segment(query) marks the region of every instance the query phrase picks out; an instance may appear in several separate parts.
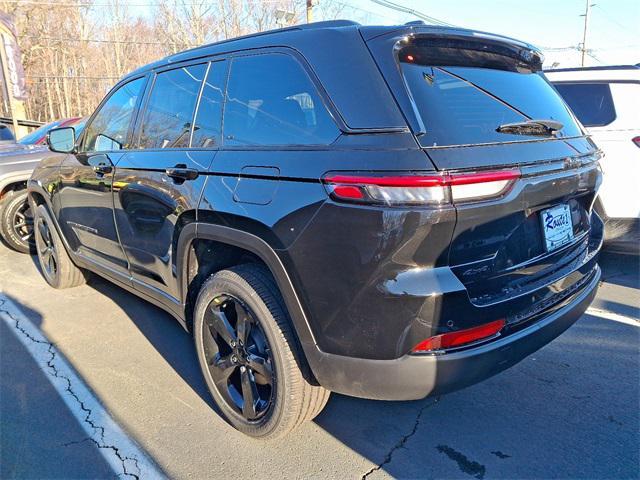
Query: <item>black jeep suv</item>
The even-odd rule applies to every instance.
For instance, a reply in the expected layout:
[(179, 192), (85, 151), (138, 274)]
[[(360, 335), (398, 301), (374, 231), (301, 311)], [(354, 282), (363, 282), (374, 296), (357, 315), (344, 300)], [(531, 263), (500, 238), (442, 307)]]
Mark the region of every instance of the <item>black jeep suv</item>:
[(76, 140), (72, 127), (50, 131), (49, 146), (60, 155), (42, 162), (29, 181), (39, 259), (46, 281), (58, 289), (82, 284), (89, 269), (170, 312), (193, 335), (200, 366), (215, 401), (231, 425), (254, 437), (278, 437), (319, 414), (332, 391), (373, 399), (400, 400), (417, 399), (458, 389), (502, 371), (555, 338), (580, 317), (593, 298), (600, 274), (596, 261), (602, 238), (602, 223), (591, 210), (601, 178), (598, 150), (541, 72), (542, 55), (530, 45), (504, 37), (473, 31), (412, 24), (398, 27), (368, 27), (342, 21), (293, 27), (204, 46), (168, 57), (129, 74), (112, 89)]

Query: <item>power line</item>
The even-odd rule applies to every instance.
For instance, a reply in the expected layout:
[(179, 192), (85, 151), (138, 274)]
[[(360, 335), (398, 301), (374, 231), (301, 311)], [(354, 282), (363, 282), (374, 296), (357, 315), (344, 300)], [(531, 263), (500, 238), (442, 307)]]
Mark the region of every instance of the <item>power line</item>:
[(398, 20), (394, 17), (369, 10), (356, 6), (352, 4), (336, 0), (332, 0), (332, 3), (363, 12), (375, 16), (395, 21)]
[(46, 40), (70, 43), (80, 43), (84, 42), (93, 43), (116, 44), (150, 45), (156, 45), (183, 46), (186, 48), (190, 48), (195, 45), (168, 42), (152, 41), (138, 41), (116, 40), (92, 39), (80, 39), (63, 37), (59, 37), (35, 35), (18, 35), (19, 38), (28, 38), (42, 40)]
[[(76, 7), (85, 7), (89, 8), (94, 7), (112, 7), (115, 5), (111, 3), (95, 3), (83, 1), (76, 2), (62, 1), (57, 2), (52, 0), (0, 0), (4, 3), (23, 5), (38, 6)], [(120, 5), (123, 7), (158, 7), (159, 3), (150, 3), (128, 3)], [(286, 0), (251, 0), (255, 3), (270, 4), (281, 4), (286, 2)], [(181, 2), (178, 6), (196, 6), (203, 5), (203, 2)]]
[(25, 78), (38, 80), (59, 79), (66, 79), (89, 80), (116, 80), (122, 77), (117, 76), (100, 76), (68, 75), (25, 75)]
[(595, 4), (594, 6), (596, 6), (601, 13), (606, 19), (620, 27), (636, 35), (638, 35), (638, 31), (632, 31), (629, 27), (622, 24), (613, 18), (603, 9), (599, 5)]

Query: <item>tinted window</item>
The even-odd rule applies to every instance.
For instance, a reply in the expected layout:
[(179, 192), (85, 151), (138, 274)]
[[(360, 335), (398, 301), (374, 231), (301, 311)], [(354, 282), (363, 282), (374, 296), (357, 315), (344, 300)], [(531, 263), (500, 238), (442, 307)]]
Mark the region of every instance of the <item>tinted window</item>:
[(203, 90), (200, 102), (198, 106), (191, 146), (200, 148), (215, 147), (219, 146), (220, 142), (222, 123), (222, 111), (224, 84), (226, 77), (226, 61), (219, 61), (211, 64)]
[(156, 78), (146, 107), (140, 133), (139, 148), (181, 148), (188, 147), (194, 111), (200, 89), (206, 70), (206, 64), (200, 64), (159, 73)]
[(126, 144), (128, 131), (130, 126), (137, 100), (144, 84), (144, 78), (139, 78), (122, 86), (108, 98), (87, 128), (85, 140), (85, 151), (108, 151), (117, 150), (128, 147)]
[(574, 84), (566, 83), (557, 83), (555, 86), (582, 124), (587, 127), (594, 126), (603, 126), (612, 123), (616, 117), (610, 86), (605, 83), (578, 83)]
[(576, 136), (582, 133), (563, 101), (541, 72), (514, 65), (510, 68), (507, 59), (502, 59), (503, 64), (495, 60), (496, 68), (459, 66), (466, 62), (472, 65), (475, 56), (462, 49), (457, 56), (456, 66), (429, 65), (424, 62), (433, 58), (428, 53), (428, 47), (418, 44), (399, 54), (403, 74), (427, 133), (419, 138), (423, 146), (445, 146), (527, 140), (541, 137), (496, 132), (497, 127), (507, 123), (525, 122), (530, 119), (551, 119), (563, 124), (560, 136)]
[(335, 140), (339, 132), (323, 104), (315, 87), (303, 68), (293, 57), (283, 54), (266, 54), (234, 59), (231, 68), (224, 117), (224, 127), (225, 143), (229, 145), (252, 145), (327, 144)]
[(13, 135), (10, 129), (4, 125), (0, 125), (0, 141), (13, 141), (14, 139)]

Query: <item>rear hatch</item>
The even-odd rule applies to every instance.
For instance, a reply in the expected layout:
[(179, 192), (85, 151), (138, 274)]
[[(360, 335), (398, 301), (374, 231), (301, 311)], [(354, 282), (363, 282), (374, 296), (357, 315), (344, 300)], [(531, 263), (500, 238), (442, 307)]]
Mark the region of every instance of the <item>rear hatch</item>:
[[(474, 306), (488, 306), (506, 300), (525, 297), (529, 293), (556, 282), (588, 261), (590, 253), (598, 249), (590, 237), (592, 205), (601, 179), (598, 163), (599, 153), (563, 101), (541, 72), (542, 55), (532, 46), (511, 39), (470, 31), (424, 27), (408, 27), (387, 32), (363, 29), (362, 33), (419, 144), (435, 168), (445, 173), (517, 171), (519, 177), (498, 194), (489, 199), (473, 196), (473, 187), (458, 199), (453, 198), (457, 217), (449, 254), (449, 264), (465, 286)], [(518, 301), (519, 309), (531, 309), (527, 302)], [(531, 303), (542, 299), (530, 295)], [(512, 312), (520, 321), (523, 315)], [(574, 276), (572, 284), (582, 279)]]

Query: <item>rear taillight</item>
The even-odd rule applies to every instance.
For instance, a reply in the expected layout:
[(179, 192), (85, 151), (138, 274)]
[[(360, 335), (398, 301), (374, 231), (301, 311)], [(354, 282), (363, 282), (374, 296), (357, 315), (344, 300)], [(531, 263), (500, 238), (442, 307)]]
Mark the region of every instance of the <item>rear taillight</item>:
[(633, 138), (632, 141), (636, 146), (640, 147), (640, 136), (637, 136)]
[(329, 194), (334, 200), (361, 203), (395, 205), (440, 205), (459, 202), (480, 201), (496, 198), (505, 194), (520, 176), (519, 169), (466, 173), (426, 175), (385, 175), (329, 174), (322, 178)]
[(412, 353), (422, 353), (451, 348), (459, 347), (496, 336), (505, 325), (505, 319), (501, 319), (486, 324), (471, 328), (443, 334), (431, 337), (421, 342), (412, 349)]

